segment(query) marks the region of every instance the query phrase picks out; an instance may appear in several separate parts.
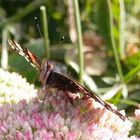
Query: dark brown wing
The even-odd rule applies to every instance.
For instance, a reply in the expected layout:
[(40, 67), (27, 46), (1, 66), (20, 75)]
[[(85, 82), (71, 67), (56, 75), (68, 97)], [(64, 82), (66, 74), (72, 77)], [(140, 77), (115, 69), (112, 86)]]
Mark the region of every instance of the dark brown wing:
[(55, 72), (51, 72), (50, 77), (49, 75), (49, 79), (48, 79), (46, 84), (49, 84), (50, 86), (55, 87), (62, 90), (66, 90), (72, 93), (75, 93), (80, 92), (89, 96), (102, 105), (107, 109), (119, 116), (122, 120), (125, 120), (126, 119), (125, 116), (124, 116), (116, 110), (114, 109), (107, 103), (94, 94), (92, 93), (82, 86), (77, 82), (59, 73)]
[(50, 86), (58, 88), (62, 90), (66, 90), (72, 92), (70, 93), (75, 93), (79, 91), (78, 87), (79, 87), (76, 83), (76, 82), (69, 78), (57, 72), (52, 71), (49, 76), (46, 84), (49, 84)]

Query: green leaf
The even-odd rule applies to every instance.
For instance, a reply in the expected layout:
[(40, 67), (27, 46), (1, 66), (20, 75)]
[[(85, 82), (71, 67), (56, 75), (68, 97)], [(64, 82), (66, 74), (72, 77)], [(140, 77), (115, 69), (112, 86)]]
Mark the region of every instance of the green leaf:
[(95, 17), (95, 21), (98, 26), (99, 33), (102, 35), (105, 40), (107, 47), (111, 47), (112, 46), (110, 40), (111, 40), (110, 37), (111, 36), (110, 33), (110, 21), (109, 12), (109, 8), (107, 2), (107, 0), (99, 0), (101, 1), (97, 1), (96, 4), (96, 8), (97, 8)]
[(129, 132), (129, 137), (132, 136), (136, 136), (140, 137), (140, 121), (134, 121), (131, 129)]

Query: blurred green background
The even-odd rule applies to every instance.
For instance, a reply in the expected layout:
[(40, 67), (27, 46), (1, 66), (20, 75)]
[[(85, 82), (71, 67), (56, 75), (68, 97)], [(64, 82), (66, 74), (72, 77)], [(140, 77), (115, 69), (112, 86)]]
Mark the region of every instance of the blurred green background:
[[(82, 73), (82, 79), (85, 86), (103, 99), (108, 101), (116, 105), (121, 109), (125, 109), (129, 115), (133, 114), (133, 109), (138, 106), (140, 99), (139, 95), (140, 93), (140, 50), (140, 22), (139, 18), (140, 12), (140, 1), (138, 0), (133, 1), (131, 0), (87, 0), (86, 1), (80, 0), (78, 1), (79, 5), (79, 12), (75, 7), (74, 0), (20, 0), (0, 0), (0, 27), (1, 35), (0, 33), (1, 49), (1, 67), (10, 71), (15, 71), (27, 78), (29, 82), (33, 83), (39, 87), (39, 83), (37, 79), (37, 73), (33, 67), (20, 56), (10, 48), (7, 42), (8, 39), (14, 39), (24, 47), (28, 48), (43, 60), (50, 53), (50, 59), (58, 62), (58, 67), (63, 70), (74, 79), (78, 81), (79, 69), (81, 70), (81, 65), (80, 60), (84, 60), (83, 64), (84, 66), (84, 73)], [(82, 31), (82, 45), (80, 46), (84, 52), (80, 52), (78, 40), (79, 40), (78, 30), (76, 16), (74, 16), (80, 12), (80, 20)], [(47, 18), (42, 16), (41, 6), (46, 7), (46, 12)], [(44, 34), (47, 33), (48, 37), (44, 39)], [(80, 53), (84, 55), (79, 58)], [(37, 21), (36, 23), (35, 17), (37, 17)], [(38, 30), (38, 26), (40, 27), (40, 31)], [(46, 45), (50, 47), (46, 49)], [(46, 26), (44, 26), (43, 21), (44, 21)], [(65, 39), (62, 41), (62, 36)]]

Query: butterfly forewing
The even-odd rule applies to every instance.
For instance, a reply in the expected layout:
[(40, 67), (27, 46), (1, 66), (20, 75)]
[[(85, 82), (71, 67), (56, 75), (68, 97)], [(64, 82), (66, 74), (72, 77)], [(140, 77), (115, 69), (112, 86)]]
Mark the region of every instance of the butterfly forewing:
[(38, 69), (40, 68), (41, 64), (41, 62), (39, 58), (37, 57), (26, 48), (22, 48), (17, 42), (10, 40), (8, 42), (11, 47), (15, 50), (29, 62), (30, 64)]

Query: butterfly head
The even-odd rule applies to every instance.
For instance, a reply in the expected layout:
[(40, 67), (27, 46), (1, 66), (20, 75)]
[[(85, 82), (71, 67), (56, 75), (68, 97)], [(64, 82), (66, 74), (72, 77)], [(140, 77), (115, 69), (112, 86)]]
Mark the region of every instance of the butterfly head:
[(41, 67), (39, 73), (39, 80), (44, 86), (47, 82), (48, 78), (50, 74), (53, 69), (53, 65), (46, 59), (44, 59), (41, 64)]

